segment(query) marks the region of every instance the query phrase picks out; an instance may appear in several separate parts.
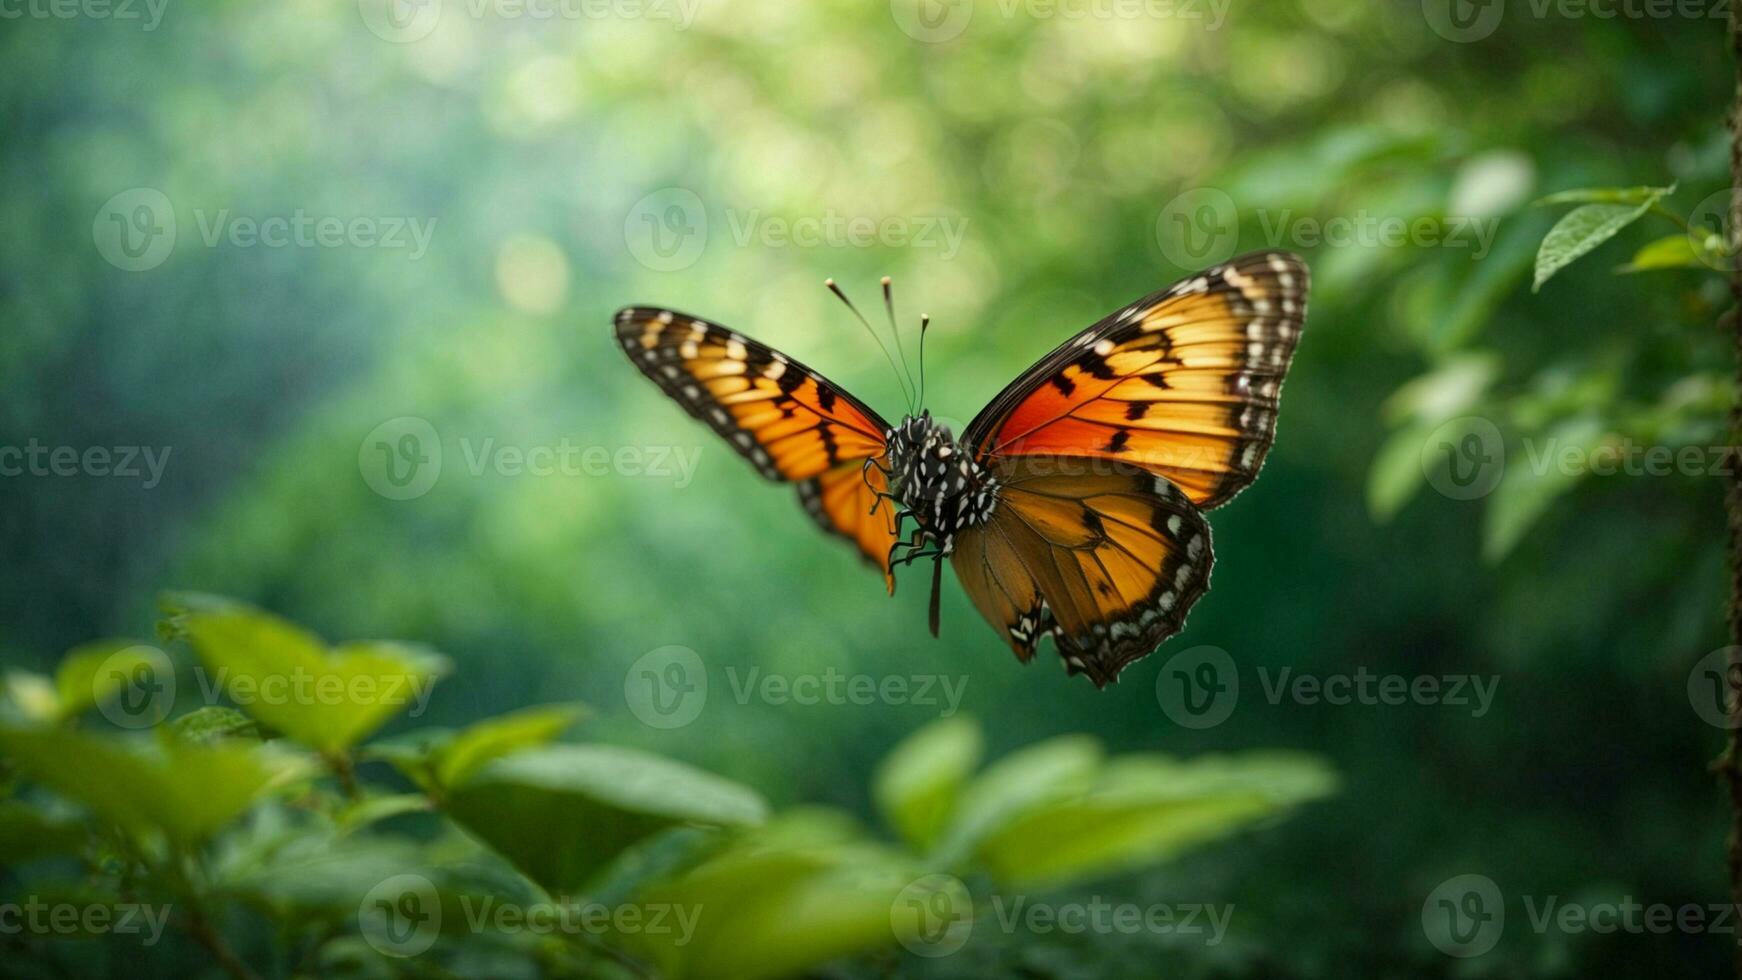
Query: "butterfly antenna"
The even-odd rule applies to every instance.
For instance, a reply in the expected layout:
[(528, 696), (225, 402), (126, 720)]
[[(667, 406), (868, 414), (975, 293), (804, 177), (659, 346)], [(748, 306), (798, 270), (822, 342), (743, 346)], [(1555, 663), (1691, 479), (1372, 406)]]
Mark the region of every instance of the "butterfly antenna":
[(880, 336), (844, 293), (832, 278), (827, 278), (824, 285), (846, 306), (871, 335), (883, 352), (903, 389), (904, 395), (911, 403), (914, 394), (898, 368), (893, 355)]
[(924, 351), (925, 339), (930, 320), (929, 315), (922, 313), (920, 325), (919, 354), (919, 379), (918, 383), (919, 393), (918, 399), (920, 408), (923, 410), (925, 390), (925, 370)]
[[(890, 332), (895, 340), (897, 353), (900, 359), (903, 370), (907, 373), (910, 388), (914, 387), (912, 370), (906, 358), (899, 329), (895, 317), (892, 294), (892, 280), (888, 275), (881, 278), (881, 285)], [(918, 411), (918, 405), (910, 405), (910, 413)]]

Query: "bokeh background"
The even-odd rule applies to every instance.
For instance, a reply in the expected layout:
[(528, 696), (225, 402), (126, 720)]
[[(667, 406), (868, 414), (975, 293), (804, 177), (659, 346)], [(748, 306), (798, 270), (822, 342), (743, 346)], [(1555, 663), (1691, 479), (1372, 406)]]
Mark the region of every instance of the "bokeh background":
[[(1150, 976), (1559, 976), (1724, 969), (1735, 935), (1534, 930), (1525, 901), (1722, 903), (1722, 799), (1705, 769), (1723, 735), (1699, 709), (1700, 660), (1724, 644), (1721, 481), (1705, 471), (1585, 478), (1531, 464), (1558, 445), (1714, 446), (1728, 399), (1722, 280), (1701, 269), (1617, 277), (1633, 248), (1675, 227), (1637, 228), (1531, 294), (1531, 261), (1555, 210), (1530, 207), (1541, 194), (1591, 184), (1679, 184), (1669, 202), (1685, 213), (1726, 185), (1724, 8), (1335, 0), (1107, 2), (681, 0), (609, 3), (140, 0), (129, 7), (16, 5), (0, 30), (0, 444), (21, 447), (148, 447), (164, 464), (159, 478), (27, 470), (0, 477), (0, 659), (39, 671), (91, 637), (148, 634), (159, 589), (236, 594), (339, 637), (415, 638), (458, 662), (417, 724), (451, 724), (558, 697), (592, 703), (589, 737), (652, 749), (755, 784), (777, 802), (824, 801), (866, 813), (869, 770), (896, 739), (949, 709), (940, 703), (796, 704), (738, 691), (752, 674), (943, 678), (987, 727), (994, 753), (1062, 732), (1095, 732), (1116, 748), (1195, 754), (1277, 746), (1322, 753), (1342, 772), (1342, 792), (1279, 825), (1095, 890), (1114, 901), (1234, 903), (1229, 939), (1217, 946), (1156, 935), (1035, 936), (954, 961), (889, 963), (911, 975)], [(639, 376), (613, 347), (609, 317), (629, 302), (675, 306), (737, 327), (824, 371), (894, 418), (903, 398), (880, 353), (819, 285), (831, 274), (875, 316), (877, 276), (892, 274), (904, 329), (929, 312), (928, 407), (960, 425), (1030, 361), (1105, 312), (1239, 248), (1300, 250), (1314, 269), (1313, 304), (1268, 467), (1255, 487), (1213, 517), (1218, 569), (1187, 630), (1105, 692), (1063, 675), (1050, 651), (1023, 669), (947, 581), (941, 641), (926, 636), (924, 574), (887, 599), (875, 575)], [(1497, 685), (1492, 705), (1319, 703), (1265, 694), (1283, 668), (1314, 677), (1463, 677)], [(1506, 896), (1506, 934), (1481, 957), (1448, 958), (1423, 934), (1423, 902), (1443, 880), (1486, 874)], [(630, 710), (637, 658), (674, 645), (697, 653), (710, 689), (693, 722), (657, 728)], [(1221, 724), (1193, 729), (1163, 709), (1169, 657), (1208, 644), (1237, 663), (1239, 698)], [(1497, 487), (1449, 481), (1436, 429), (1468, 415), (1489, 421), (1504, 443), (1466, 461), (1496, 468)], [(525, 473), (513, 454), (567, 448), (569, 468)]]

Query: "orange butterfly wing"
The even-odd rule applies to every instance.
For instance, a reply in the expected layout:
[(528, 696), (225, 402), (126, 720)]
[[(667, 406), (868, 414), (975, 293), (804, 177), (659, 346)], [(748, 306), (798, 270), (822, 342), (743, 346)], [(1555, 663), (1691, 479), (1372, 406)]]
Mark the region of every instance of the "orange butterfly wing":
[(1271, 252), (1246, 255), (1187, 279), (1114, 313), (1061, 345), (1003, 391), (969, 426), (963, 438), (983, 459), (1009, 455), (1057, 454), (1101, 457), (1128, 462), (1169, 479), (1203, 510), (1220, 506), (1252, 482), (1273, 442), (1280, 390), (1304, 324), (1309, 273), (1300, 259), (1290, 253)]
[[(874, 411), (813, 370), (760, 343), (712, 322), (666, 309), (631, 306), (615, 316), (616, 336), (631, 362), (693, 416), (705, 422), (770, 480), (797, 483), (801, 503), (824, 528), (855, 543), (871, 563), (882, 570), (892, 592), (894, 580), (887, 561), (896, 538), (891, 506), (886, 504), (871, 514), (875, 494), (865, 483), (864, 461), (884, 456), (887, 425)], [(872, 466), (869, 478), (881, 481), (881, 473)]]
[(1186, 612), (1207, 589), (1213, 560), (1209, 528), (1198, 510), (1174, 484), (1135, 466), (1099, 458), (1025, 456), (1000, 458), (990, 468), (999, 485), (997, 505), (988, 524), (958, 534), (951, 562), (973, 603), (1025, 663), (1030, 659), (1041, 636), (1053, 635), (1069, 674), (1084, 673), (1101, 688), (1113, 681), (1125, 666), (1145, 655), (1183, 626)]
[(1042, 635), (1053, 635), (1069, 673), (1085, 673), (1101, 687), (1182, 627), (1188, 610), (1207, 591), (1213, 559), (1210, 531), (1200, 511), (1219, 506), (1252, 482), (1273, 440), (1280, 389), (1304, 323), (1308, 274), (1300, 258), (1286, 253), (1257, 253), (1214, 267), (1124, 308), (1065, 342), (1004, 390), (969, 426), (962, 438), (999, 483), (996, 509), (987, 525), (957, 535), (953, 564), (971, 600), (1025, 663)]

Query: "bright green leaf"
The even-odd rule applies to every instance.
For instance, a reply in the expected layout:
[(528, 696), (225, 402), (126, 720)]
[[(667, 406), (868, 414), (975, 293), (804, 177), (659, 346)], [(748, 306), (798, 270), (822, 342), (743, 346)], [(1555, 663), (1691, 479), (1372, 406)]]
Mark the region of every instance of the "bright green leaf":
[(1616, 271), (1620, 273), (1630, 273), (1669, 268), (1710, 268), (1708, 262), (1702, 259), (1688, 234), (1674, 234), (1654, 241), (1642, 247), (1628, 264), (1618, 267)]
[(1052, 801), (1080, 794), (1092, 784), (1104, 757), (1099, 741), (1084, 735), (1065, 735), (1043, 741), (1011, 753), (991, 765), (963, 789), (938, 849), (943, 863), (963, 861), (985, 836), (1032, 809)]
[(450, 667), (445, 659), (421, 647), (385, 642), (355, 642), (328, 650), (318, 637), (278, 617), (233, 602), (201, 596), (180, 596), (175, 622), (230, 698), (268, 727), (306, 745), (328, 752), (343, 751), (377, 729), (394, 715), (424, 705), (434, 683)]
[(453, 818), (554, 894), (575, 894), (623, 850), (660, 831), (686, 825), (725, 827), (759, 824), (766, 816), (766, 803), (752, 790), (712, 774), (644, 752), (602, 745), (554, 745), (512, 754), (489, 763), (450, 793), (444, 806)]
[(62, 659), (56, 671), (55, 686), (60, 702), (60, 717), (70, 718), (117, 695), (127, 685), (136, 670), (153, 670), (167, 662), (160, 651), (130, 640), (105, 640), (83, 645), (68, 652)]
[(50, 678), (34, 672), (20, 669), (10, 669), (5, 674), (5, 692), (12, 715), (20, 720), (37, 723), (51, 723), (62, 717), (62, 703)]
[(1300, 803), (1329, 794), (1336, 780), (1320, 760), (1302, 755), (1263, 753), (1240, 757), (1212, 757), (1186, 763), (1151, 755), (1127, 756), (1110, 761), (1091, 790), (1030, 811), (983, 841), (976, 854), (999, 883), (1014, 887), (1055, 887), (1171, 858), (1185, 848), (1240, 830)]
[(632, 952), (655, 966), (659, 975), (680, 980), (743, 980), (794, 975), (848, 955), (896, 944), (891, 911), (901, 893), (923, 875), (909, 860), (850, 831), (850, 823), (816, 811), (787, 816), (749, 833), (718, 854), (674, 878), (649, 887), (634, 898), (638, 904), (666, 906), (690, 918), (694, 934), (639, 932), (621, 937)]
[(1534, 202), (1535, 206), (1541, 206), (1570, 203), (1650, 204), (1673, 192), (1676, 185), (1665, 187), (1653, 187), (1649, 186), (1571, 189), (1551, 194)]
[(884, 817), (905, 839), (922, 850), (933, 844), (961, 789), (978, 765), (984, 749), (980, 726), (970, 718), (954, 717), (926, 726), (896, 745), (873, 776), (873, 797)]
[(103, 819), (136, 832), (160, 832), (177, 841), (192, 842), (206, 838), (240, 814), (267, 791), (306, 772), (303, 760), (250, 743), (231, 740), (202, 745), (175, 739), (102, 736), (73, 731), (0, 727), (0, 747), (28, 777), (87, 807)]
[(1649, 211), (1667, 189), (1657, 189), (1657, 193), (1647, 196), (1637, 204), (1605, 203), (1586, 204), (1576, 208), (1560, 219), (1544, 238), (1538, 250), (1533, 287), (1533, 292), (1560, 270), (1605, 242)]
[(549, 743), (586, 715), (586, 709), (578, 703), (527, 708), (471, 725), (433, 750), (434, 774), (442, 787), (458, 786), (488, 762), (515, 752)]
[(257, 722), (236, 710), (220, 706), (207, 706), (195, 710), (171, 722), (169, 727), (178, 736), (188, 741), (205, 742), (217, 739), (234, 737), (259, 739), (262, 733)]

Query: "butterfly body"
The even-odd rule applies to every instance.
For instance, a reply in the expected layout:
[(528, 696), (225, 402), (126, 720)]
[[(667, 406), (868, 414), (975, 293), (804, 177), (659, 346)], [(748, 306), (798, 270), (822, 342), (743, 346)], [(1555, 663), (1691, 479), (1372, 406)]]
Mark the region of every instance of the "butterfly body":
[(970, 448), (959, 443), (948, 428), (933, 420), (927, 411), (917, 416), (909, 415), (887, 433), (888, 450), (885, 458), (891, 495), (900, 506), (900, 513), (913, 518), (926, 539), (936, 544), (943, 557), (953, 553), (956, 535), (966, 529), (986, 524), (996, 509), (998, 485), (990, 471), (976, 459)]
[(1104, 686), (1183, 627), (1186, 614), (1208, 589), (1214, 549), (1203, 512), (1222, 505), (1253, 481), (1273, 441), (1280, 391), (1306, 315), (1307, 269), (1288, 252), (1249, 254), (1204, 271), (1121, 308), (1062, 343), (1012, 382), (957, 436), (921, 409), (892, 426), (852, 395), (797, 361), (716, 323), (658, 307), (627, 307), (615, 317), (616, 337), (633, 364), (692, 415), (710, 425), (767, 478), (795, 485), (802, 506), (823, 529), (852, 543), (894, 591), (894, 568), (926, 558), (934, 559), (931, 628), (936, 634), (941, 567), (947, 557), (973, 604), (1023, 662), (1031, 660), (1042, 637), (1052, 637), (1067, 671)]

